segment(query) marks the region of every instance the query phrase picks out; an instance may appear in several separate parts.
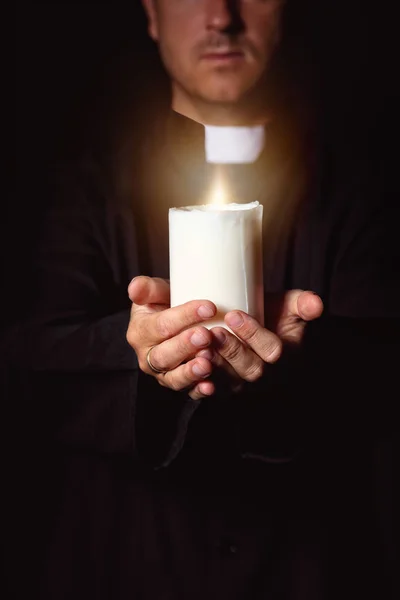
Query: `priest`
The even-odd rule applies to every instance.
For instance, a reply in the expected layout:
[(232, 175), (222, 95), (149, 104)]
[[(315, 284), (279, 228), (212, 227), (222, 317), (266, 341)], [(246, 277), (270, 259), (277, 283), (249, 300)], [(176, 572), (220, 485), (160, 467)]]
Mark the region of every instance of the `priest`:
[[(26, 314), (8, 336), (7, 351), (12, 368), (23, 378), (25, 416), (32, 455), (28, 505), (17, 505), (17, 521), (27, 543), (15, 549), (29, 573), (29, 593), (44, 599), (127, 599), (320, 600), (326, 598), (389, 597), (393, 590), (389, 520), (379, 520), (379, 503), (371, 499), (375, 445), (392, 434), (392, 386), (398, 342), (398, 290), (395, 204), (381, 185), (387, 171), (376, 146), (333, 146), (326, 117), (318, 111), (305, 62), (298, 72), (299, 52), (291, 37), (299, 3), (280, 0), (143, 0), (151, 38), (156, 42), (171, 85), (171, 102), (135, 129), (113, 153), (92, 154), (73, 166), (58, 168), (48, 187), (49, 203), (33, 258), (34, 276)], [(168, 208), (202, 204), (214, 180), (222, 174), (234, 202), (259, 201), (263, 206), (265, 325), (239, 309), (224, 315), (230, 329), (205, 327), (217, 307), (206, 297), (170, 309), (168, 274)], [(27, 582), (13, 582), (18, 591)]]

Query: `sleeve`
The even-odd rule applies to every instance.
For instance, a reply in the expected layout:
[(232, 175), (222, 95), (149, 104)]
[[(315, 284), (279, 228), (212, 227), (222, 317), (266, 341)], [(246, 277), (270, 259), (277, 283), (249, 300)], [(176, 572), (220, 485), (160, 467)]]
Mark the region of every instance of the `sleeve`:
[(15, 411), (20, 434), (28, 432), (29, 443), (45, 444), (52, 440), (77, 448), (83, 448), (104, 453), (128, 453), (144, 464), (154, 467), (169, 463), (181, 447), (188, 422), (197, 405), (184, 395), (167, 392), (139, 370), (136, 355), (125, 339), (131, 310), (126, 288), (131, 278), (139, 274), (134, 216), (103, 197), (103, 189), (93, 176), (63, 168), (58, 170), (49, 187), (49, 202), (43, 216), (35, 247), (31, 254), (31, 273), (21, 290), (24, 295), (23, 313), (8, 330), (3, 347), (13, 375)]

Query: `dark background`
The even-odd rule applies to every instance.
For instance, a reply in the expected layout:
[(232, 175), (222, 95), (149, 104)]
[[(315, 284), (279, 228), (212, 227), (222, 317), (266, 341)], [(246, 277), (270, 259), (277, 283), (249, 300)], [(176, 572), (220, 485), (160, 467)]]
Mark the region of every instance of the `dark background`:
[(145, 18), (139, 2), (135, 1), (128, 3), (61, 3), (57, 2), (39, 3), (18, 3), (16, 11), (16, 68), (17, 76), (16, 113), (17, 155), (19, 163), (24, 169), (27, 165), (24, 158), (37, 160), (53, 158), (55, 151), (65, 150), (66, 141), (79, 134), (79, 129), (83, 124), (85, 114), (99, 99), (97, 93), (109, 71), (118, 64), (119, 57), (138, 52), (137, 61), (132, 57), (132, 65), (135, 69), (131, 76), (137, 77), (141, 75), (143, 60), (139, 53), (146, 57), (152, 50), (152, 45), (147, 39)]

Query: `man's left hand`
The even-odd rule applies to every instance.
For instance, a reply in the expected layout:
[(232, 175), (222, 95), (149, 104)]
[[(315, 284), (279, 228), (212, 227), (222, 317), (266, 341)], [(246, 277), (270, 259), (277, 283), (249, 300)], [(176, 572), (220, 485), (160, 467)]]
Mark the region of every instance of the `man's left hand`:
[(214, 352), (209, 349), (200, 352), (199, 357), (206, 353), (208, 358), (230, 378), (232, 389), (236, 390), (240, 389), (242, 381), (253, 382), (262, 377), (266, 363), (275, 363), (280, 356), (285, 345), (297, 346), (301, 343), (307, 322), (319, 318), (323, 311), (323, 304), (321, 298), (312, 292), (300, 290), (291, 290), (282, 295), (272, 295), (267, 297), (265, 305), (266, 322), (270, 329), (264, 328), (253, 318), (242, 311), (233, 311), (226, 314), (225, 322), (236, 335), (221, 327), (211, 329), (215, 339)]

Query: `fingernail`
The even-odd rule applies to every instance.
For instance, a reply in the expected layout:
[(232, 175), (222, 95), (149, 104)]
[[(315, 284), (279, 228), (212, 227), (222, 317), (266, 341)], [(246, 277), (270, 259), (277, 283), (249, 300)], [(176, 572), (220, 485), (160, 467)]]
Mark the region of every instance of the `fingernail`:
[(223, 346), (225, 344), (226, 340), (226, 336), (224, 332), (220, 331), (213, 331), (213, 333), (215, 337), (217, 340), (219, 346)]
[(198, 357), (199, 356), (206, 359), (210, 361), (214, 358), (214, 354), (211, 350), (207, 348), (208, 349), (203, 350), (198, 353)]
[(243, 318), (241, 314), (237, 312), (232, 312), (234, 313), (229, 313), (226, 317), (226, 321), (229, 326), (233, 328), (237, 328), (241, 326), (244, 322)]
[(204, 377), (210, 374), (209, 369), (205, 368), (205, 367), (198, 363), (195, 363), (192, 368), (193, 373), (197, 376)]
[(197, 311), (198, 315), (203, 318), (210, 318), (214, 316), (214, 310), (212, 307), (205, 305), (203, 305), (199, 307)]
[(195, 346), (200, 347), (205, 346), (208, 344), (208, 340), (206, 336), (202, 333), (201, 332), (195, 331), (192, 335), (190, 339), (191, 343)]

